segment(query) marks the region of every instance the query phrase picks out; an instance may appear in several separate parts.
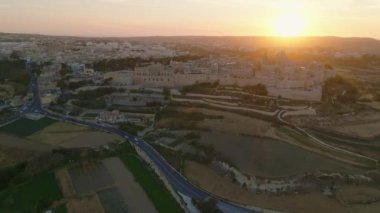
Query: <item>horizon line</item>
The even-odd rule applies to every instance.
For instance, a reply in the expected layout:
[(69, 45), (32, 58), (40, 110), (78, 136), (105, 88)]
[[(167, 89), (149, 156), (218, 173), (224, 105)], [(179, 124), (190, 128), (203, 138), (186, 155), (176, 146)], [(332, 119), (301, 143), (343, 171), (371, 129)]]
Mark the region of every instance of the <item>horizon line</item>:
[(53, 34), (35, 33), (31, 33), (7, 32), (0, 32), (0, 34), (6, 34), (25, 35), (29, 35), (53, 37), (61, 37), (84, 38), (94, 38), (98, 39), (121, 38), (138, 38), (161, 37), (221, 37), (219, 38), (228, 37), (252, 37), (275, 38), (284, 39), (307, 38), (323, 38), (321, 37), (329, 38), (327, 37), (334, 38), (354, 38), (371, 39), (375, 40), (380, 41), (380, 36), (379, 38), (366, 36), (349, 36), (327, 35), (310, 35), (290, 36), (286, 36), (264, 35), (189, 35), (134, 35), (125, 36), (117, 35), (113, 36), (111, 35), (107, 36), (103, 35), (98, 36), (82, 35), (75, 35)]

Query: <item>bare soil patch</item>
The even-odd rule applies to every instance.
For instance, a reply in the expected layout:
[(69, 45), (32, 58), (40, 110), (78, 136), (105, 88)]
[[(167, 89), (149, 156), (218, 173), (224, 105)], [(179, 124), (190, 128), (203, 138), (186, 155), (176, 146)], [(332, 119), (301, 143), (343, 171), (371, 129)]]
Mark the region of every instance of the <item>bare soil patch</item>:
[(234, 113), (221, 111), (202, 108), (194, 107), (179, 107), (177, 111), (190, 112), (201, 112), (206, 115), (219, 116), (223, 116), (223, 119), (206, 119), (199, 123), (199, 127), (212, 130), (214, 132), (223, 132), (233, 134), (245, 134), (249, 135), (272, 136), (269, 130), (273, 129), (271, 123), (258, 119), (241, 115)]
[(85, 196), (78, 198), (71, 198), (66, 204), (66, 206), (68, 210), (68, 212), (73, 213), (103, 213), (105, 212), (100, 202), (99, 198), (96, 193), (92, 195)]
[(109, 174), (107, 170), (101, 162), (93, 161), (89, 161), (89, 162), (81, 164), (69, 170), (70, 176), (76, 193), (80, 195), (92, 194), (98, 191), (109, 187), (113, 185), (114, 181), (110, 174)]
[(123, 140), (121, 137), (113, 135), (109, 133), (99, 132), (88, 132), (66, 141), (65, 141), (59, 145), (66, 148), (92, 147), (93, 148), (111, 143), (118, 143), (122, 141)]
[(80, 126), (62, 122), (57, 122), (28, 137), (28, 139), (49, 144), (59, 145), (65, 141), (72, 139), (87, 132), (91, 131), (91, 130), (85, 127)]
[(378, 122), (369, 123), (353, 125), (348, 125), (336, 126), (331, 129), (334, 130), (334, 131), (345, 134), (359, 137), (364, 138), (372, 138), (376, 136), (380, 135), (380, 121)]
[(71, 180), (71, 178), (67, 168), (66, 167), (64, 168), (58, 169), (55, 173), (55, 175), (57, 179), (64, 197), (70, 197), (74, 195), (75, 195), (75, 190)]
[(345, 164), (322, 156), (293, 145), (275, 139), (259, 137), (250, 137), (219, 133), (211, 133), (205, 132), (201, 134), (201, 143), (206, 144), (212, 144), (216, 150), (231, 161), (243, 172), (250, 175), (257, 176), (274, 177), (285, 176), (308, 172), (313, 172), (321, 170), (338, 171), (349, 173), (354, 173), (362, 171), (358, 169)]
[(130, 211), (127, 205), (124, 201), (123, 197), (119, 189), (115, 187), (111, 188), (108, 188), (101, 191), (97, 193), (101, 203), (102, 203), (105, 212), (114, 213), (121, 213), (130, 212)]
[(139, 184), (135, 182), (134, 178), (131, 172), (126, 169), (124, 165), (119, 158), (111, 158), (103, 160), (103, 163), (115, 181), (115, 184), (120, 191), (126, 202), (128, 206), (128, 210), (131, 212), (138, 212), (145, 213), (153, 212), (153, 213), (157, 212), (153, 204), (147, 196), (144, 191)]
[(95, 131), (91, 130), (88, 128), (67, 123), (60, 122), (49, 126), (27, 138), (31, 140), (48, 144), (52, 144), (66, 148), (93, 147), (92, 148), (96, 147), (110, 143), (114, 143), (121, 142), (122, 138), (108, 133)]
[(367, 110), (354, 113), (349, 113), (344, 115), (326, 116), (303, 116), (291, 117), (287, 118), (293, 123), (301, 126), (313, 129), (318, 129), (329, 132), (335, 132), (349, 136), (357, 137), (366, 138), (370, 139), (376, 136), (380, 135), (380, 114), (378, 111), (367, 109)]
[(0, 133), (0, 146), (11, 147), (20, 149), (33, 151), (38, 152), (43, 152), (50, 151), (56, 147), (52, 145), (40, 143), (36, 143), (31, 141), (20, 138), (19, 137), (7, 134)]

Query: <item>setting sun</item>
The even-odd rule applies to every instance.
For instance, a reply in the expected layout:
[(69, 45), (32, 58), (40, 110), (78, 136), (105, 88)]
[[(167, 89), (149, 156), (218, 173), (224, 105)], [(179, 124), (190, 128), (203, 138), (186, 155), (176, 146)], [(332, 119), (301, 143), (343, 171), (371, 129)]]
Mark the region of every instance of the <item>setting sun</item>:
[(285, 15), (280, 16), (275, 20), (274, 27), (275, 35), (283, 37), (292, 36), (302, 36), (305, 32), (305, 21), (304, 17), (301, 16), (296, 14), (287, 14)]

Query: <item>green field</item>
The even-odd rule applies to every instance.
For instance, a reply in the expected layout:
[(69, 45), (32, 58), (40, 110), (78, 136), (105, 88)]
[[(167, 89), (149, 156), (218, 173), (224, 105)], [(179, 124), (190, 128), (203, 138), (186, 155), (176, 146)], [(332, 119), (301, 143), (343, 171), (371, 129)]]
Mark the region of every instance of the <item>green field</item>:
[[(35, 212), (42, 207), (37, 207), (39, 206), (45, 207), (50, 206), (51, 202), (61, 199), (63, 195), (55, 181), (55, 177), (53, 172), (48, 172), (50, 173), (45, 173), (32, 178), (28, 181), (22, 184), (12, 187), (10, 187), (0, 192), (0, 212)], [(54, 212), (66, 212), (65, 206), (58, 206)]]
[(132, 155), (122, 155), (120, 158), (125, 165), (132, 173), (137, 183), (139, 183), (153, 203), (158, 212), (163, 213), (172, 213), (183, 212), (182, 210), (162, 183), (152, 172), (147, 169), (143, 163), (136, 156)]
[(22, 118), (18, 120), (5, 126), (0, 128), (0, 132), (4, 132), (12, 134), (21, 137), (26, 137), (54, 123), (55, 121), (51, 119), (47, 118), (43, 118), (39, 120), (32, 120), (24, 118)]

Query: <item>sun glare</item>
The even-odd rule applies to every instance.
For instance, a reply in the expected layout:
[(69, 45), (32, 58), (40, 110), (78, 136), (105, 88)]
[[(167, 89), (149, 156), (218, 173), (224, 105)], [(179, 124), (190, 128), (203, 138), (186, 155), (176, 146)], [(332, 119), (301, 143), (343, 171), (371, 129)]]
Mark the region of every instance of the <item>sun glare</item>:
[(280, 16), (275, 20), (274, 27), (275, 35), (283, 37), (300, 36), (304, 35), (305, 25), (305, 21), (304, 17), (301, 16), (296, 14), (287, 14), (285, 15)]

